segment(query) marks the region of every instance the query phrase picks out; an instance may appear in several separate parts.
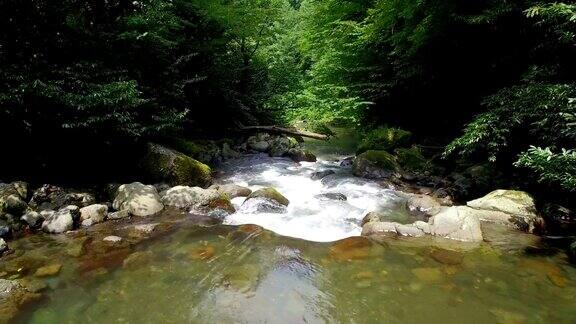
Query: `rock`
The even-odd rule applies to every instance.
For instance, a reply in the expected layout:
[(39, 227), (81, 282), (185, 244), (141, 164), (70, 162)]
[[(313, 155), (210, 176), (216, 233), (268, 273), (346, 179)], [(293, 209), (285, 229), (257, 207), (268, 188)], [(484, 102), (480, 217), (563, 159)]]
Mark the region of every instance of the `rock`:
[(252, 190), (248, 188), (234, 184), (224, 184), (220, 185), (213, 185), (208, 189), (213, 189), (219, 192), (227, 194), (229, 197), (231, 199), (239, 197), (248, 197), (252, 192)]
[(311, 175), (311, 179), (314, 180), (320, 180), (325, 177), (332, 174), (335, 174), (335, 171), (331, 170), (325, 170), (321, 171), (313, 172)]
[(286, 155), (291, 158), (294, 162), (316, 162), (317, 158), (316, 157), (311, 151), (298, 148), (293, 148), (288, 151)]
[(41, 214), (45, 219), (42, 224), (42, 230), (48, 233), (57, 234), (72, 230), (74, 225), (74, 220), (78, 218), (79, 212), (79, 207), (71, 205), (63, 208), (56, 212), (42, 212)]
[(239, 158), (241, 155), (240, 153), (234, 150), (230, 147), (230, 144), (225, 142), (225, 143), (222, 144), (221, 155), (224, 160)]
[(210, 167), (182, 153), (156, 144), (150, 143), (148, 146), (148, 152), (141, 162), (142, 167), (154, 181), (162, 182), (166, 182), (174, 186), (179, 185), (195, 186), (206, 187), (210, 185), (212, 181), (211, 171)]
[(393, 222), (371, 221), (364, 224), (362, 228), (361, 236), (366, 236), (386, 234), (397, 234), (397, 225), (401, 225), (400, 224)]
[(432, 216), (440, 212), (442, 208), (442, 206), (439, 201), (432, 197), (427, 195), (419, 194), (413, 194), (408, 198), (407, 205), (410, 212), (417, 214), (423, 214), (427, 216)]
[(7, 323), (12, 321), (18, 314), (20, 309), (24, 307), (25, 305), (38, 299), (42, 296), (36, 293), (32, 293), (25, 288), (16, 281), (10, 280), (0, 279), (0, 323)]
[(398, 173), (400, 169), (395, 157), (392, 155), (385, 151), (376, 151), (370, 150), (358, 155), (353, 164), (353, 173), (355, 176), (373, 179), (381, 179), (388, 178)]
[(287, 211), (287, 207), (281, 204), (276, 201), (265, 198), (259, 197), (255, 197), (257, 198), (246, 199), (240, 208), (240, 212), (245, 214), (266, 213), (284, 213)]
[(49, 277), (57, 275), (60, 271), (63, 265), (59, 264), (51, 264), (37, 269), (34, 275), (34, 276), (39, 277)]
[(355, 158), (355, 156), (351, 156), (349, 157), (344, 158), (339, 162), (339, 166), (344, 167), (348, 167), (353, 166)]
[(533, 233), (542, 230), (544, 223), (543, 219), (536, 213), (536, 209), (533, 198), (527, 192), (511, 190), (496, 190), (483, 197), (468, 202), (466, 205), (477, 210), (488, 211), (480, 214), (481, 220), (501, 223), (515, 227), (521, 230)]
[(377, 212), (369, 212), (369, 213), (365, 215), (361, 223), (363, 225), (370, 222), (376, 222), (380, 221), (384, 219), (384, 215), (381, 214)]
[(277, 136), (270, 142), (269, 153), (270, 156), (275, 157), (281, 157), (287, 154), (290, 149), (294, 146), (292, 142), (287, 137), (281, 136)]
[(401, 224), (400, 224), (396, 226), (396, 230), (398, 234), (404, 236), (417, 237), (421, 237), (425, 235), (424, 231), (423, 231), (416, 226), (412, 224), (407, 225)]
[(108, 214), (108, 206), (100, 204), (94, 204), (80, 209), (80, 221), (83, 226), (90, 226), (97, 223), (103, 222), (106, 218)]
[(457, 265), (462, 263), (464, 257), (462, 253), (455, 251), (439, 248), (432, 248), (429, 252), (429, 256), (436, 261), (443, 264), (450, 265)]
[(474, 209), (464, 206), (456, 206), (443, 208), (441, 212), (432, 217), (429, 222), (430, 226), (430, 231), (432, 235), (438, 236), (461, 241), (474, 242), (478, 242), (483, 240), (480, 222)]
[(216, 249), (212, 246), (210, 245), (206, 245), (201, 247), (194, 249), (190, 252), (190, 257), (195, 260), (207, 260), (211, 258), (215, 255)]
[(108, 237), (104, 237), (103, 240), (104, 242), (117, 243), (121, 242), (122, 240), (122, 238), (118, 236), (106, 236)]
[(416, 221), (415, 223), (414, 221), (414, 226), (415, 226), (426, 234), (431, 234), (431, 228), (429, 223), (421, 221)]
[(116, 220), (125, 218), (130, 216), (130, 214), (128, 210), (123, 210), (114, 212), (108, 214), (107, 219), (110, 220)]
[(26, 212), (21, 218), (22, 221), (26, 222), (29, 226), (31, 228), (35, 228), (39, 227), (42, 223), (44, 219), (41, 214), (35, 211), (29, 210), (31, 211)]
[(439, 269), (441, 268), (434, 268), (425, 267), (421, 268), (418, 268), (412, 269), (412, 273), (421, 281), (428, 283), (433, 283), (437, 282), (441, 280), (443, 275), (441, 270)]
[(162, 198), (162, 202), (167, 206), (178, 208), (186, 209), (190, 208), (195, 205), (199, 204), (201, 200), (205, 190), (199, 187), (177, 186), (171, 188), (166, 191), (161, 193)]
[(344, 194), (338, 193), (322, 193), (324, 194), (319, 194), (315, 196), (317, 199), (322, 200), (333, 200), (346, 201), (347, 199), (347, 198)]
[(4, 240), (5, 239), (0, 238), (0, 256), (6, 251), (8, 250), (8, 246)]
[(84, 207), (95, 203), (95, 198), (92, 194), (85, 192), (69, 192), (60, 187), (47, 184), (45, 184), (34, 192), (30, 202), (30, 206), (38, 211), (49, 210), (58, 210), (66, 206), (73, 205)]
[(274, 201), (282, 205), (287, 206), (289, 205), (289, 200), (281, 194), (275, 189), (271, 187), (266, 187), (268, 188), (263, 188), (255, 191), (250, 194), (246, 200), (246, 201), (250, 199), (257, 198), (263, 198)]
[(339, 261), (350, 261), (366, 259), (370, 256), (370, 252), (373, 244), (369, 239), (359, 236), (361, 237), (350, 237), (333, 243), (329, 250), (329, 254), (332, 259)]
[(9, 223), (5, 220), (4, 219), (0, 219), (0, 238), (7, 237), (11, 234), (11, 227)]
[(144, 217), (156, 214), (164, 208), (164, 205), (160, 202), (160, 198), (156, 190), (153, 186), (147, 185), (137, 182), (134, 183), (121, 185), (118, 189), (118, 191), (113, 203), (113, 208), (119, 210), (127, 210), (131, 215)]
[(157, 226), (159, 224), (155, 223), (152, 223), (154, 224), (142, 224), (134, 226), (134, 229), (139, 232), (143, 233), (148, 234), (152, 233)]
[(148, 264), (152, 261), (154, 255), (153, 255), (152, 251), (138, 251), (131, 254), (125, 259), (124, 258), (122, 267), (125, 269), (134, 270), (142, 267)]
[(24, 213), (28, 206), (25, 201), (27, 197), (28, 189), (28, 185), (23, 182), (13, 182), (9, 184), (0, 184), (0, 214), (4, 213), (8, 213), (13, 214), (19, 216)]
[(576, 262), (576, 241), (574, 241), (569, 247), (569, 257), (571, 258), (572, 262)]

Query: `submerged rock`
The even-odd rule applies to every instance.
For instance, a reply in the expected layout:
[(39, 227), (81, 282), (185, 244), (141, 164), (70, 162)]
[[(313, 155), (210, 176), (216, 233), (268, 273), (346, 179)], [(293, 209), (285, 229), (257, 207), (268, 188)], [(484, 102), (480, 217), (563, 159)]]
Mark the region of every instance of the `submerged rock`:
[(157, 144), (150, 143), (148, 146), (148, 152), (141, 162), (143, 168), (155, 181), (166, 182), (172, 185), (182, 185), (206, 187), (210, 185), (212, 181), (211, 171), (210, 167), (184, 154)]
[(247, 201), (254, 198), (263, 198), (274, 201), (282, 205), (287, 206), (289, 205), (289, 200), (280, 193), (274, 188), (270, 187), (266, 187), (268, 188), (263, 188), (255, 191), (250, 194), (246, 200)]
[(41, 214), (46, 217), (42, 224), (42, 230), (47, 233), (57, 234), (72, 230), (74, 226), (74, 221), (78, 219), (79, 215), (79, 207), (72, 205), (63, 208), (55, 212), (50, 212), (46, 211)]
[(353, 173), (355, 176), (373, 179), (381, 179), (388, 178), (399, 172), (400, 168), (394, 156), (385, 151), (379, 151), (369, 150), (357, 156), (353, 165)]
[(129, 184), (124, 184), (119, 187), (113, 203), (113, 208), (119, 210), (127, 210), (131, 215), (144, 217), (156, 214), (162, 210), (165, 206), (160, 202), (160, 198), (156, 190), (153, 186), (147, 185), (137, 182)]
[(27, 304), (40, 298), (42, 296), (37, 293), (33, 293), (29, 291), (19, 283), (17, 281), (11, 280), (0, 279), (0, 323), (5, 323), (9, 322), (15, 318), (21, 308), (22, 308)]
[(103, 222), (106, 218), (108, 214), (108, 206), (100, 204), (94, 204), (80, 209), (80, 221), (83, 226), (90, 226), (97, 223)]
[(320, 200), (327, 200), (346, 201), (347, 199), (347, 198), (344, 194), (338, 193), (322, 193), (324, 194), (319, 194), (314, 197), (318, 198)]
[(329, 250), (329, 254), (332, 259), (339, 261), (349, 261), (365, 259), (369, 257), (370, 253), (373, 243), (369, 239), (359, 236), (361, 237), (350, 237), (333, 243)]
[(331, 170), (325, 170), (321, 171), (313, 172), (311, 175), (311, 179), (314, 180), (320, 180), (325, 177), (332, 174), (335, 174), (335, 171)]
[(34, 276), (39, 277), (49, 277), (57, 275), (60, 271), (63, 265), (59, 264), (51, 264), (37, 269), (34, 275)]
[(511, 190), (496, 190), (485, 196), (468, 202), (466, 205), (480, 211), (478, 214), (481, 220), (500, 223), (511, 226), (530, 233), (538, 232), (544, 228), (544, 220), (537, 213), (533, 198), (527, 192)]

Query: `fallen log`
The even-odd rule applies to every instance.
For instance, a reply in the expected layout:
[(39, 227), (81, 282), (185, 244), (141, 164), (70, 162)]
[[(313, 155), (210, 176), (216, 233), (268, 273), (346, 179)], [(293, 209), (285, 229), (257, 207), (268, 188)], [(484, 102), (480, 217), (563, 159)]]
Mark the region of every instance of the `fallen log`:
[(241, 126), (240, 129), (244, 131), (260, 131), (270, 133), (284, 134), (296, 136), (306, 137), (321, 140), (326, 140), (330, 137), (327, 135), (311, 132), (300, 130), (286, 128), (275, 126)]

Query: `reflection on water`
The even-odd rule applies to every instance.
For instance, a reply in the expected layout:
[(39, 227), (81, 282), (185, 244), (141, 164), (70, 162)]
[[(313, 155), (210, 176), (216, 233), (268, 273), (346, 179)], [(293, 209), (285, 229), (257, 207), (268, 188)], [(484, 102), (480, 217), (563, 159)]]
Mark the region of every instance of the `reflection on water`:
[(49, 279), (49, 297), (20, 320), (35, 323), (121, 322), (130, 323), (321, 323), (329, 322), (360, 323), (390, 322), (395, 323), (460, 323), (464, 322), (485, 323), (497, 322), (508, 323), (573, 323), (576, 318), (576, 272), (561, 253), (528, 257), (520, 250), (504, 250), (485, 243), (478, 245), (456, 245), (457, 250), (447, 250), (440, 246), (443, 242), (430, 239), (392, 240), (383, 244), (377, 244), (359, 237), (333, 243), (317, 243), (282, 237), (254, 226), (245, 225), (238, 228), (222, 226), (210, 228), (183, 225), (168, 235), (163, 235), (138, 246), (117, 265), (86, 273), (80, 271), (78, 259), (63, 257), (65, 271), (58, 277)]

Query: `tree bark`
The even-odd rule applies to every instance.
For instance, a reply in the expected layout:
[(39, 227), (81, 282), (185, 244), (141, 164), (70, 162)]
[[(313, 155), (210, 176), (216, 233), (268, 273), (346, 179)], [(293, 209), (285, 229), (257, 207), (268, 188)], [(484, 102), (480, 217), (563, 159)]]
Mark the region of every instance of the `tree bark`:
[(321, 140), (327, 140), (328, 136), (327, 135), (311, 132), (293, 129), (285, 128), (277, 126), (241, 126), (240, 129), (244, 131), (259, 131), (271, 133), (277, 133), (298, 136), (306, 137)]

